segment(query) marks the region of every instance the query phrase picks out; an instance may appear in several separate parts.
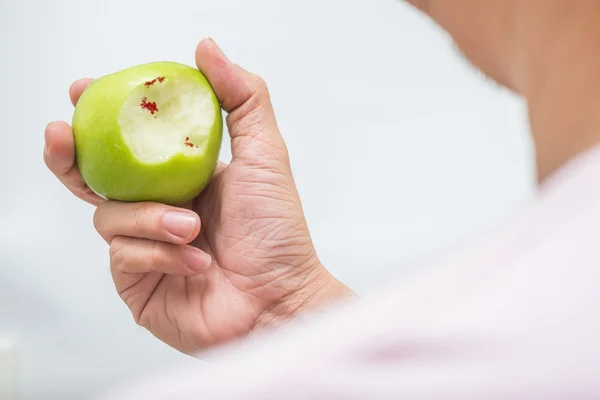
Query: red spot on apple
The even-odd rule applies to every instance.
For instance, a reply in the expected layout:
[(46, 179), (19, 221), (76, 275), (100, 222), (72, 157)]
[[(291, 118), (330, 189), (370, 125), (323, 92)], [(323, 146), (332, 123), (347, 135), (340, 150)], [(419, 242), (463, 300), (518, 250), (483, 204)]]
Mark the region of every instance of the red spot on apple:
[(199, 148), (198, 146), (191, 142), (189, 142), (189, 137), (186, 137), (185, 140), (184, 145), (192, 148)]
[(156, 102), (149, 102), (147, 101), (147, 97), (143, 97), (140, 105), (142, 108), (147, 110), (153, 115), (159, 111), (157, 107)]
[(162, 83), (165, 79), (166, 78), (161, 76), (149, 81), (145, 82), (145, 86), (148, 87), (152, 86), (153, 85), (158, 81), (160, 83)]

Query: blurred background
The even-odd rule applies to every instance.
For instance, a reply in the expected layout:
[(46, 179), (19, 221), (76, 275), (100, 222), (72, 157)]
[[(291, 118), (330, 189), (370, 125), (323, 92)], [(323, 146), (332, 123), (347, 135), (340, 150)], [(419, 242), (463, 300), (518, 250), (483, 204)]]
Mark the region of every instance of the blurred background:
[[(263, 76), (269, 84), (281, 129), (288, 144), (297, 181), (313, 236), (322, 261), (336, 276), (365, 297), (381, 283), (416, 272), (431, 259), (471, 241), (506, 222), (534, 193), (533, 155), (522, 101), (486, 80), (460, 57), (449, 38), (432, 23), (398, 0), (307, 0), (300, 2), (269, 0), (181, 0), (159, 1), (1, 0), (0, 17), (0, 107), (2, 143), (0, 155), (0, 399), (7, 399), (14, 388), (18, 399), (78, 399), (173, 363), (194, 361), (172, 350), (135, 325), (129, 313), (115, 293), (108, 269), (108, 248), (95, 232), (92, 223), (93, 208), (70, 195), (46, 169), (42, 157), (44, 127), (51, 119), (71, 120), (72, 110), (66, 91), (72, 81), (83, 76), (96, 77), (141, 63), (167, 59), (193, 65), (195, 45), (204, 37), (213, 37), (233, 61)], [(226, 136), (221, 159), (230, 159), (229, 144)]]

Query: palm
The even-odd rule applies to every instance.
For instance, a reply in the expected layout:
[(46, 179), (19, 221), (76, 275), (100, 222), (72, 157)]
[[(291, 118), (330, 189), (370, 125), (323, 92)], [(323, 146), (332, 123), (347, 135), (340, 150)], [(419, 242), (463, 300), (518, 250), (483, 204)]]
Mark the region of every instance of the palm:
[(211, 184), (192, 206), (202, 219), (202, 231), (192, 244), (202, 249), (213, 257), (213, 263), (207, 271), (199, 275), (188, 277), (161, 274), (156, 272), (129, 275), (127, 280), (119, 279), (122, 287), (118, 289), (140, 323), (163, 341), (185, 352), (192, 352), (203, 346), (209, 346), (248, 333), (256, 326), (278, 317), (278, 313), (290, 311), (281, 310), (281, 302), (295, 290), (311, 271), (310, 264), (298, 265), (298, 260), (316, 260), (293, 182), (284, 175), (272, 169), (246, 165), (238, 160), (216, 174)]

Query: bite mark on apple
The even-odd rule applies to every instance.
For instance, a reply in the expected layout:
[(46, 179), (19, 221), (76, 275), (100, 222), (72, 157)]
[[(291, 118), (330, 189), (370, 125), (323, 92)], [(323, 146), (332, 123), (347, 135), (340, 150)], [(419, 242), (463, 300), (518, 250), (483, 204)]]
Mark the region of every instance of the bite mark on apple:
[(160, 83), (162, 83), (165, 79), (165, 77), (161, 76), (158, 77), (153, 79), (153, 80), (145, 82), (145, 86), (148, 87), (152, 86), (153, 85), (158, 81)]
[(152, 115), (153, 115), (159, 111), (157, 107), (156, 102), (149, 102), (147, 101), (147, 97), (144, 96), (142, 99), (140, 106), (144, 109), (148, 110)]

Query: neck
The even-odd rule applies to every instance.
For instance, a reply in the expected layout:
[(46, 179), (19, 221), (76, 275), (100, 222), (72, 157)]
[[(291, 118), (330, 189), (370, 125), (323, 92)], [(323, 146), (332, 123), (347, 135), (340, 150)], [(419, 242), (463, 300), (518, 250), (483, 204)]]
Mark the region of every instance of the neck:
[(456, 2), (429, 0), (408, 0), (413, 4), (428, 14), (450, 33), (468, 58), (489, 76), (505, 86), (521, 94), (527, 102), (532, 133), (535, 145), (538, 181), (541, 182), (572, 158), (600, 142), (600, 23), (600, 1), (546, 0), (504, 0), (486, 2), (476, 0)]
[[(600, 26), (597, 19), (600, 9), (600, 3), (592, 2), (574, 2), (581, 5), (570, 10), (557, 25), (555, 20), (548, 27), (553, 30), (543, 45), (529, 41), (528, 61), (521, 92), (527, 101), (531, 128), (535, 145), (538, 181), (541, 182), (571, 159), (590, 148), (600, 143), (600, 54), (597, 50), (600, 46)], [(539, 27), (537, 32), (544, 29)]]

